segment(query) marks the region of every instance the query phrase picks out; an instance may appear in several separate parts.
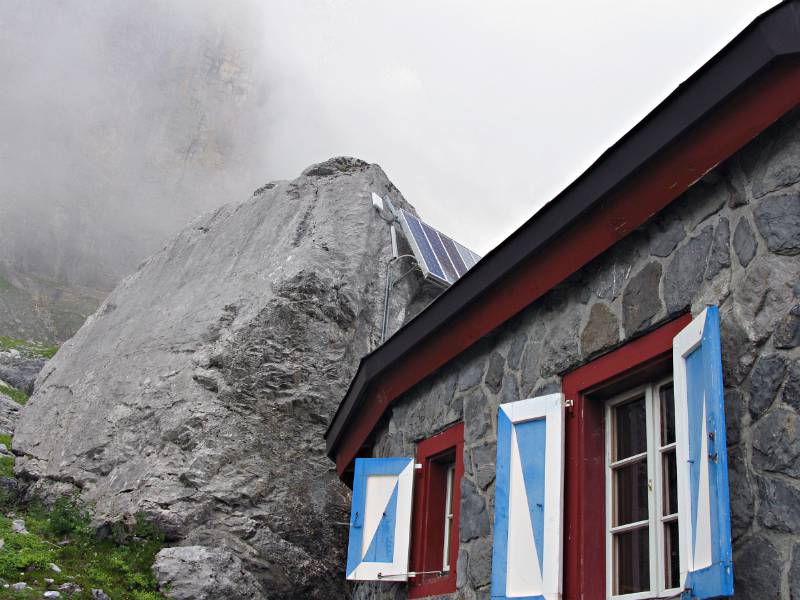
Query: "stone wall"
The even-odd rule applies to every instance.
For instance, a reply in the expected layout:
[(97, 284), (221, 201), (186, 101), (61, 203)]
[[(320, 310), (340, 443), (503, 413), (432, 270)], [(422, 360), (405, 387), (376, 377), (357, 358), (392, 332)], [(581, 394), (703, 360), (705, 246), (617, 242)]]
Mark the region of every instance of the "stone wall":
[[(800, 259), (800, 112), (796, 110), (701, 180), (653, 220), (629, 236), (432, 377), (416, 386), (394, 405), (378, 430), (374, 456), (412, 456), (417, 442), (463, 418), (465, 425), (465, 475), (461, 484), (460, 548), (455, 599), (488, 598), (490, 581), (497, 407), (501, 403), (560, 390), (560, 375), (689, 309), (696, 315), (709, 302), (720, 306), (728, 436), (736, 598), (755, 600), (800, 598)], [(359, 584), (356, 599), (405, 598), (404, 584)]]

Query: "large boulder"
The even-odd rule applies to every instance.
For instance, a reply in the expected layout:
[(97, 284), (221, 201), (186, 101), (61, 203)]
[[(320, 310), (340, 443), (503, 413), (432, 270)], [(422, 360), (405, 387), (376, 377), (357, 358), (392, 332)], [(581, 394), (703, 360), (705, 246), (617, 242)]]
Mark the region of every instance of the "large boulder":
[[(379, 166), (343, 157), (314, 166), (294, 181), (269, 183), (244, 203), (227, 205), (193, 223), (117, 287), (97, 311), (46, 366), (19, 421), (14, 442), (18, 473), (34, 481), (31, 493), (43, 494), (70, 481), (95, 507), (97, 520), (113, 521), (140, 513), (161, 527), (173, 545), (216, 549), (223, 543), (257, 584), (256, 598), (345, 598), (344, 567), (349, 497), (325, 456), (323, 433), (361, 358), (380, 343), (386, 266), (392, 252), (388, 225), (371, 203), (371, 192), (390, 198), (396, 206), (410, 208)], [(419, 288), (419, 278), (407, 277), (392, 291), (392, 328), (408, 317), (405, 308)], [(186, 580), (173, 567), (161, 569), (170, 587)], [(228, 558), (212, 561), (208, 569), (231, 564)], [(212, 581), (225, 581), (224, 573), (211, 573)]]

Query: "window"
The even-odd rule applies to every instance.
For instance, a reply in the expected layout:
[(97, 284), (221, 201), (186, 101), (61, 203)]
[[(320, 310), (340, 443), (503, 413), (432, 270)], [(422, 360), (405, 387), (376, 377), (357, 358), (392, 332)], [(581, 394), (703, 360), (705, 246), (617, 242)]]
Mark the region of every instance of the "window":
[(679, 592), (678, 520), (674, 398), (671, 378), (659, 382), (646, 384), (614, 397), (606, 405), (606, 525), (607, 585), (609, 597), (630, 599), (672, 596)]
[[(587, 600), (606, 600), (610, 591), (609, 579), (611, 556), (606, 544), (609, 534), (605, 489), (608, 469), (605, 458), (608, 445), (606, 440), (609, 405), (616, 399), (624, 403), (622, 393), (631, 401), (634, 387), (644, 388), (652, 382), (660, 383), (673, 372), (673, 338), (692, 322), (691, 315), (684, 315), (566, 374), (562, 381), (562, 390), (567, 400), (575, 403), (568, 411), (565, 424), (565, 448), (564, 531), (563, 597)], [(650, 562), (649, 514), (656, 514), (648, 507), (647, 561)], [(655, 597), (657, 592), (648, 592), (640, 597)], [(665, 453), (669, 454), (669, 446), (664, 446)], [(636, 594), (626, 597), (636, 599)], [(587, 503), (586, 498), (595, 499)]]
[(460, 483), (463, 472), (463, 423), (459, 423), (432, 437), (418, 443), (416, 462), (420, 467), (416, 472), (412, 533), (411, 570), (417, 574), (409, 580), (409, 598), (418, 598), (447, 593), (455, 591), (455, 569), (458, 553)]

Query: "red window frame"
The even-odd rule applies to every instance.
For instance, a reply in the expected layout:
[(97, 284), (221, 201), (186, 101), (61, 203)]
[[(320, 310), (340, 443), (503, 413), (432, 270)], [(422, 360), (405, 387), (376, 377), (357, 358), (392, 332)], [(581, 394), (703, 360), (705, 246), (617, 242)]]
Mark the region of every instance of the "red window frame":
[(422, 441), (417, 446), (416, 463), (423, 466), (416, 472), (412, 526), (411, 570), (415, 572), (433, 571), (441, 567), (443, 548), (443, 539), (433, 533), (443, 532), (446, 482), (446, 470), (436, 464), (443, 460), (449, 462), (452, 455), (455, 466), (452, 495), (453, 518), (451, 523), (449, 557), (450, 571), (444, 575), (421, 575), (408, 580), (408, 597), (412, 599), (456, 592), (456, 569), (458, 554), (460, 503), (460, 484), (464, 469), (463, 464), (464, 425), (461, 421), (436, 435)]
[(628, 387), (671, 369), (673, 338), (691, 322), (691, 314), (685, 314), (630, 342), (566, 374), (562, 381), (562, 390), (567, 400), (572, 400), (574, 406), (568, 411), (565, 427), (565, 500), (563, 594), (564, 600), (605, 600), (605, 483), (604, 462), (605, 440), (604, 405), (603, 398), (618, 391), (617, 385)]

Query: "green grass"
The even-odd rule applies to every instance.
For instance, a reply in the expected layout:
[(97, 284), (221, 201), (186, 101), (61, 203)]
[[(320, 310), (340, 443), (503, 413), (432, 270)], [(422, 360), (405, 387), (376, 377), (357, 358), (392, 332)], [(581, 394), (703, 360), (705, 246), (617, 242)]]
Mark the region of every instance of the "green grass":
[(14, 401), (21, 405), (25, 405), (29, 398), (27, 394), (21, 390), (0, 384), (0, 394), (5, 395), (10, 398)]
[[(0, 538), (6, 542), (0, 552), (0, 579), (10, 583), (22, 581), (28, 584), (29, 589), (22, 593), (0, 587), (0, 599), (40, 598), (45, 590), (54, 589), (66, 582), (74, 582), (84, 590), (67, 597), (84, 600), (91, 599), (91, 589), (103, 589), (113, 600), (166, 600), (157, 590), (157, 583), (151, 570), (155, 555), (163, 547), (163, 538), (155, 528), (140, 517), (132, 527), (116, 526), (110, 539), (99, 539), (90, 526), (90, 509), (75, 498), (61, 498), (48, 508), (39, 502), (20, 505), (7, 498), (0, 498)], [(13, 533), (12, 520), (21, 517), (25, 522), (28, 534)], [(0, 443), (10, 446), (10, 436), (0, 436)], [(62, 570), (58, 573), (50, 568), (52, 562)], [(45, 578), (53, 579), (55, 583), (47, 584)]]
[(0, 335), (0, 350), (9, 350), (13, 349), (17, 350), (24, 356), (30, 358), (42, 358), (49, 359), (53, 357), (58, 349), (58, 345), (50, 345), (18, 339)]

